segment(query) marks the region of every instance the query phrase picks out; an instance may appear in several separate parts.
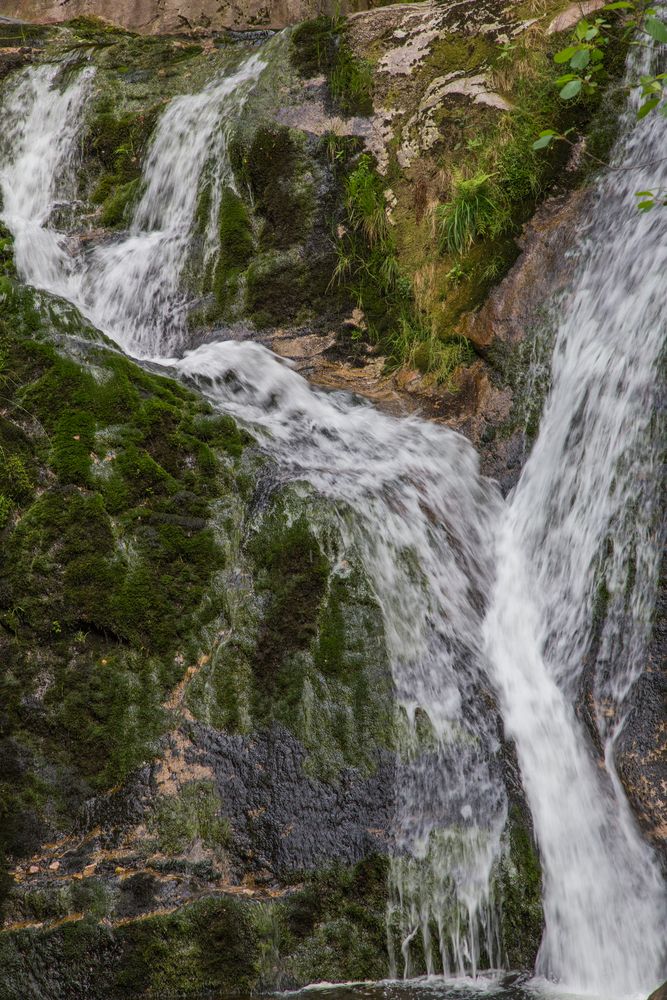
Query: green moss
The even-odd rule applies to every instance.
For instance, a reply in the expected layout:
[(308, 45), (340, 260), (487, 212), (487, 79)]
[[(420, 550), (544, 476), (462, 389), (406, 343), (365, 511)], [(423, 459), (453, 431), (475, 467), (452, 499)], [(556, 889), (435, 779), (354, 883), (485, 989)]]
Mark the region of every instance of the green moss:
[(351, 868), (338, 867), (306, 878), (304, 889), (287, 898), (286, 907), (287, 924), (293, 939), (293, 949), (286, 963), (287, 970), (300, 983), (327, 981), (342, 982), (353, 980), (381, 980), (387, 976), (388, 962), (385, 917), (387, 893), (387, 859), (374, 855)]
[(202, 996), (251, 991), (257, 984), (258, 943), (250, 908), (231, 898), (211, 897), (170, 913), (112, 927), (91, 917), (51, 929), (9, 933), (0, 937), (0, 956), (4, 977), (3, 1000), (18, 1000), (33, 993), (59, 1000), (85, 996), (87, 1000), (126, 1000), (140, 996), (150, 1000), (160, 1000), (165, 996), (194, 1000)]
[(114, 189), (104, 200), (100, 216), (100, 223), (107, 228), (116, 228), (129, 221), (131, 209), (135, 202), (141, 181), (137, 178)]
[(248, 265), (254, 250), (252, 229), (248, 211), (242, 199), (230, 187), (225, 187), (221, 195), (219, 222), (219, 233), (221, 249), (220, 254), (220, 262), (226, 273), (242, 270)]
[(305, 518), (301, 517), (292, 524), (283, 525), (279, 514), (265, 525), (261, 535), (250, 547), (259, 569), (258, 587), (266, 593), (268, 605), (258, 638), (253, 664), (258, 691), (262, 700), (271, 702), (276, 697), (298, 698), (300, 694), (299, 671), (295, 664), (290, 664), (287, 669), (280, 669), (285, 659), (302, 649), (308, 648), (316, 635), (318, 611), (325, 592), (328, 570), (328, 563)]
[(254, 238), (249, 214), (244, 202), (231, 188), (225, 187), (221, 195), (219, 222), (220, 251), (213, 279), (213, 290), (220, 307), (225, 307), (229, 297), (236, 291), (236, 281), (238, 274), (246, 268), (254, 253)]
[(16, 273), (13, 254), (13, 238), (8, 228), (0, 221), (0, 276), (15, 277)]
[(511, 968), (533, 968), (542, 936), (543, 924), (541, 870), (535, 846), (525, 820), (518, 808), (514, 807), (511, 812), (509, 822), (509, 843), (500, 863), (499, 888), (501, 903), (501, 936), (503, 948)]
[(327, 276), (317, 271), (297, 253), (286, 253), (271, 252), (254, 259), (246, 274), (245, 305), (247, 313), (259, 328), (273, 326), (294, 320), (305, 307), (312, 307), (318, 296), (323, 294)]
[(264, 248), (285, 249), (300, 241), (307, 232), (314, 207), (313, 187), (307, 160), (304, 154), (303, 135), (285, 126), (267, 125), (255, 129), (247, 152), (236, 143), (232, 148), (232, 157), (238, 177), (248, 186), (253, 197), (255, 210), (265, 220), (260, 242)]
[(212, 783), (203, 780), (186, 784), (177, 795), (168, 795), (158, 798), (147, 825), (149, 832), (155, 837), (158, 851), (169, 854), (182, 854), (189, 850), (197, 839), (203, 846), (219, 852), (229, 844), (231, 833), (228, 821), (219, 817), (220, 798)]
[(108, 97), (101, 97), (89, 118), (82, 140), (84, 161), (88, 170), (96, 180), (89, 199), (100, 207), (100, 223), (109, 228), (116, 228), (128, 222), (132, 207), (139, 195), (142, 162), (160, 111), (159, 106), (135, 112), (129, 111), (117, 114), (113, 108), (113, 103)]
[[(5, 415), (0, 421), (0, 490), (4, 536), (0, 557), (0, 619), (4, 628), (0, 734), (19, 741), (9, 758), (25, 762), (0, 795), (0, 805), (16, 815), (16, 837), (12, 832), (5, 850), (34, 850), (26, 825), (41, 833), (41, 815), (69, 814), (93, 790), (104, 790), (153, 755), (168, 718), (161, 706), (181, 671), (172, 654), (220, 611), (219, 597), (210, 590), (212, 577), (224, 564), (224, 552), (211, 527), (211, 500), (240, 495), (233, 468), (249, 439), (228, 417), (220, 417), (182, 385), (144, 371), (123, 357), (96, 344), (84, 324), (76, 342), (77, 359), (60, 355), (47, 340), (60, 313), (40, 304), (45, 300), (3, 278), (0, 338)], [(49, 777), (43, 787), (32, 783), (31, 775), (46, 768)], [(33, 789), (36, 797), (16, 799), (16, 788)], [(36, 751), (25, 748), (26, 732)]]

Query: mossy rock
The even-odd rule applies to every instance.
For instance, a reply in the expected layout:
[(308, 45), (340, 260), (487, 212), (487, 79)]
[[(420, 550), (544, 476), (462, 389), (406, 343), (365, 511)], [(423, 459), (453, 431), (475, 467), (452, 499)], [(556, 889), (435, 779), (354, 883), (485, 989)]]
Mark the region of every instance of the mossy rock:
[(501, 943), (510, 968), (523, 969), (533, 968), (541, 941), (544, 925), (541, 867), (531, 831), (524, 816), (518, 806), (513, 806), (508, 823), (508, 843), (501, 859), (498, 883), (501, 911)]
[[(226, 533), (214, 524), (213, 509), (246, 505), (249, 473), (237, 471), (250, 438), (228, 417), (216, 413), (199, 397), (173, 380), (148, 372), (97, 342), (95, 330), (70, 342), (54, 325), (60, 315), (67, 330), (87, 326), (47, 304), (50, 300), (3, 278), (1, 287), (0, 352), (4, 359), (5, 415), (0, 422), (0, 480), (2, 548), (0, 558), (0, 644), (2, 651), (0, 754), (6, 782), (0, 789), (0, 809), (5, 819), (1, 845), (13, 858), (36, 849), (30, 826), (42, 840), (49, 828), (68, 828), (81, 801), (123, 780), (132, 770), (153, 757), (169, 719), (162, 705), (183, 670), (174, 658), (178, 650), (197, 642), (203, 628), (222, 613), (221, 595), (212, 582), (225, 564)], [(71, 346), (71, 357), (59, 352)]]
[(315, 206), (313, 184), (309, 163), (305, 153), (305, 142), (303, 134), (284, 126), (272, 124), (258, 127), (254, 133), (246, 149), (238, 138), (232, 145), (232, 159), (237, 177), (250, 189), (256, 211), (264, 221), (261, 240), (264, 248), (286, 249), (302, 240), (308, 231)]

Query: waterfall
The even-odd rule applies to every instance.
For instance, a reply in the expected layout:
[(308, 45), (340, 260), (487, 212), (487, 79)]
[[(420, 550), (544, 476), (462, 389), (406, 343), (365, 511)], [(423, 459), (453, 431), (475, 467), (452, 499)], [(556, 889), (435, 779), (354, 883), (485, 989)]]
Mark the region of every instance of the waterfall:
[[(54, 226), (53, 209), (72, 192), (76, 143), (93, 82), (88, 69), (60, 87), (57, 67), (43, 66), (20, 75), (4, 100), (6, 127), (0, 153), (3, 218), (15, 234), (17, 265), (25, 281), (69, 298), (123, 349), (169, 363), (220, 407), (253, 429), (286, 478), (305, 482), (332, 501), (343, 542), (363, 560), (382, 609), (396, 692), (399, 766), (388, 923), (402, 945), (395, 957), (396, 973), (410, 976), (412, 943), (420, 937), (429, 973), (462, 974), (502, 965), (493, 886), (507, 818), (499, 719), (515, 747), (542, 857), (546, 927), (536, 973), (574, 990), (617, 997), (649, 989), (664, 975), (665, 898), (657, 864), (634, 824), (613, 765), (615, 743), (623, 727), (625, 698), (641, 670), (658, 572), (657, 519), (658, 448), (652, 417), (658, 389), (657, 363), (665, 328), (659, 282), (667, 262), (659, 214), (637, 215), (633, 191), (665, 184), (665, 119), (657, 116), (626, 132), (615, 153), (615, 166), (643, 162), (643, 170), (605, 173), (578, 250), (578, 275), (555, 336), (551, 389), (536, 443), (512, 497), (505, 503), (494, 485), (480, 476), (474, 449), (461, 435), (418, 419), (390, 417), (348, 394), (315, 391), (286, 364), (258, 345), (230, 341), (207, 344), (180, 357), (187, 305), (179, 281), (193, 227), (202, 171), (211, 163), (217, 188), (233, 181), (226, 156), (227, 127), (242, 107), (265, 64), (257, 53), (200, 93), (174, 99), (160, 119), (144, 166), (141, 193), (128, 234), (80, 254)], [(592, 685), (600, 747), (597, 752), (576, 711), (584, 682)], [(605, 623), (594, 630), (596, 595), (608, 593)]]
[(361, 557), (382, 608), (397, 698), (400, 759), (395, 834), (398, 852), (392, 863), (390, 922), (404, 944), (398, 972), (410, 974), (409, 943), (420, 932), (430, 973), (461, 974), (501, 964), (490, 885), (508, 812), (498, 756), (500, 749), (496, 718), (490, 710), (481, 644), (483, 607), (492, 576), (492, 540), (502, 501), (496, 488), (479, 475), (476, 452), (463, 436), (417, 419), (390, 417), (344, 393), (323, 394), (258, 344), (227, 342), (204, 345), (174, 363), (180, 373), (194, 379), (213, 402), (261, 434), (284, 476), (306, 482), (336, 504), (343, 538)]
[(74, 167), (77, 143), (82, 127), (82, 111), (90, 94), (94, 72), (88, 67), (66, 86), (59, 83), (61, 66), (45, 64), (19, 76), (15, 85), (6, 95), (3, 108), (3, 132), (0, 138), (0, 184), (2, 217), (14, 235), (16, 265), (29, 282), (47, 290), (57, 292), (67, 285), (74, 263), (68, 251), (68, 239), (50, 226), (53, 213), (59, 204), (74, 197)]
[[(614, 743), (624, 725), (624, 699), (643, 667), (661, 556), (659, 512), (660, 444), (655, 422), (660, 384), (658, 366), (667, 330), (663, 283), (667, 265), (663, 215), (637, 213), (635, 191), (667, 184), (667, 121), (658, 114), (628, 130), (616, 147), (611, 169), (601, 178), (579, 251), (573, 294), (558, 324), (552, 364), (552, 384), (535, 445), (503, 517), (497, 541), (497, 577), (484, 629), (491, 673), (500, 696), (507, 734), (514, 739), (540, 848), (544, 877), (545, 930), (536, 972), (576, 989), (618, 995), (654, 985), (664, 976), (667, 900), (656, 861), (638, 834), (613, 766)], [(604, 587), (608, 610), (594, 665), (593, 696), (604, 755), (596, 758), (574, 709), (585, 666), (592, 658), (597, 593)]]
[[(234, 184), (227, 151), (228, 126), (238, 115), (265, 65), (258, 52), (247, 57), (235, 71), (212, 82), (202, 92), (173, 99), (161, 117), (146, 157), (141, 182), (142, 195), (135, 208), (130, 230), (122, 239), (94, 247), (89, 252), (75, 253), (68, 236), (46, 227), (56, 201), (63, 194), (57, 184), (74, 160), (86, 99), (91, 95), (92, 70), (85, 70), (64, 93), (57, 85), (58, 67), (45, 65), (21, 76), (6, 105), (10, 125), (3, 140), (8, 152), (0, 182), (7, 193), (4, 218), (16, 235), (16, 259), (21, 273), (30, 284), (68, 298), (99, 328), (135, 356), (144, 357), (181, 349), (186, 334), (187, 298), (182, 289), (181, 277), (191, 239), (202, 173), (212, 163), (218, 193), (222, 183)], [(215, 240), (218, 203), (214, 198), (207, 235), (208, 249)]]

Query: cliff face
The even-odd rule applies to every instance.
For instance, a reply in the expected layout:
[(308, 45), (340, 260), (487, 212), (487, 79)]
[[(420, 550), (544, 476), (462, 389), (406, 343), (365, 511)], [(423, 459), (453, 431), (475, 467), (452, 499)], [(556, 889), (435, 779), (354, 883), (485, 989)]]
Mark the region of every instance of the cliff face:
[(226, 29), (244, 30), (281, 28), (320, 14), (332, 14), (335, 7), (346, 9), (364, 9), (364, 4), (335, 4), (327, 0), (280, 0), (266, 3), (261, 0), (238, 0), (234, 2), (221, 2), (217, 0), (199, 0), (195, 3), (190, 0), (68, 0), (64, 3), (47, 0), (0, 0), (0, 15), (44, 23), (58, 23), (82, 16), (98, 17), (129, 30), (145, 34), (155, 34), (187, 32), (197, 29), (216, 31)]

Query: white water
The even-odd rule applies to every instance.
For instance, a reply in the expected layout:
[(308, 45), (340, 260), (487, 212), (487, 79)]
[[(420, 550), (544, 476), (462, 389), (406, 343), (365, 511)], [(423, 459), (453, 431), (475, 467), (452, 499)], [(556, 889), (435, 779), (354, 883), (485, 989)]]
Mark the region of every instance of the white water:
[[(613, 769), (613, 744), (623, 719), (622, 701), (641, 668), (657, 568), (653, 541), (654, 451), (649, 425), (657, 382), (656, 365), (663, 325), (659, 279), (667, 264), (658, 215), (639, 217), (631, 192), (660, 182), (659, 164), (638, 175), (612, 175), (600, 184), (599, 203), (580, 251), (579, 277), (557, 334), (551, 392), (536, 445), (509, 505), (478, 473), (476, 455), (463, 437), (415, 419), (395, 420), (343, 394), (323, 395), (257, 344), (209, 344), (173, 363), (224, 409), (257, 429), (286, 477), (306, 480), (337, 505), (343, 539), (361, 555), (382, 604), (402, 723), (396, 835), (400, 853), (393, 865), (391, 914), (405, 944), (397, 964), (409, 975), (410, 940), (420, 933), (429, 955), (429, 971), (460, 974), (500, 962), (491, 885), (506, 816), (496, 724), (485, 690), (488, 675), (499, 693), (506, 732), (514, 738), (545, 868), (545, 935), (536, 972), (580, 991), (618, 997), (646, 991), (664, 977), (665, 899), (654, 859), (638, 835)], [(0, 170), (5, 220), (16, 235), (17, 263), (26, 281), (68, 297), (128, 351), (166, 356), (182, 344), (185, 304), (178, 286), (203, 170), (211, 156), (224, 165), (225, 124), (240, 108), (263, 65), (255, 55), (234, 74), (198, 95), (174, 100), (160, 123), (144, 169), (144, 190), (128, 236), (72, 259), (66, 236), (48, 228), (54, 202), (67, 196), (83, 107), (92, 83), (85, 73), (62, 94), (52, 87), (56, 71), (47, 66), (24, 74), (5, 102), (6, 149)], [(606, 747), (606, 772), (595, 759), (574, 709), (585, 661), (594, 672), (599, 728)], [(652, 160), (665, 137), (665, 120), (648, 121), (619, 147), (618, 158)], [(602, 573), (612, 598), (596, 664), (592, 662), (592, 612), (595, 589)], [(626, 588), (630, 560), (636, 564), (635, 580)], [(37, 161), (41, 180), (25, 166)], [(600, 558), (612, 537), (612, 556)]]
[[(7, 193), (3, 217), (15, 235), (17, 264), (28, 283), (69, 299), (96, 325), (137, 358), (181, 349), (185, 338), (187, 300), (181, 289), (181, 277), (188, 255), (202, 175), (207, 165), (212, 164), (217, 196), (223, 183), (234, 185), (226, 149), (228, 122), (238, 115), (265, 65), (257, 52), (247, 58), (235, 72), (214, 81), (200, 93), (178, 97), (169, 104), (160, 121), (143, 167), (142, 192), (126, 237), (74, 254), (71, 240), (46, 226), (54, 206), (72, 183), (72, 169), (85, 101), (91, 94), (92, 70), (81, 74), (75, 84), (62, 95), (55, 84), (59, 67), (44, 65), (21, 76), (6, 105), (10, 120), (21, 124), (5, 139), (11, 147), (0, 181)], [(209, 245), (215, 241), (215, 226), (209, 224), (207, 238)], [(218, 202), (214, 198), (212, 206), (217, 215)]]
[[(624, 722), (623, 700), (642, 669), (661, 556), (658, 501), (660, 445), (653, 424), (659, 403), (658, 365), (667, 330), (664, 302), (667, 250), (662, 213), (639, 215), (634, 191), (667, 184), (667, 124), (661, 115), (641, 123), (618, 145), (614, 165), (648, 163), (642, 171), (609, 171), (600, 182), (590, 222), (582, 242), (573, 293), (559, 323), (552, 364), (552, 385), (535, 445), (503, 519), (497, 545), (497, 579), (485, 626), (487, 648), (508, 734), (514, 738), (543, 862), (546, 927), (536, 971), (584, 992), (630, 993), (661, 979), (667, 935), (667, 900), (657, 865), (638, 834), (613, 767), (613, 742)], [(609, 611), (595, 668), (594, 691), (596, 722), (606, 747), (605, 770), (593, 756), (573, 706), (591, 649), (596, 589), (604, 578), (609, 595)]]

